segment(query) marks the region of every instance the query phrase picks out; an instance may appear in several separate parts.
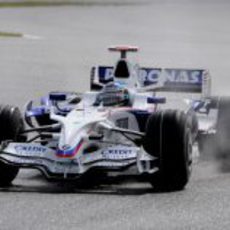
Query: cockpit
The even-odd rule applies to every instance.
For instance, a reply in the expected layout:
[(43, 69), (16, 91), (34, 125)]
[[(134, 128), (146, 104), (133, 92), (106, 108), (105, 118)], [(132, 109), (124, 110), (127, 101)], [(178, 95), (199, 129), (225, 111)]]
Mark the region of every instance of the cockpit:
[(103, 90), (96, 96), (96, 99), (93, 105), (96, 106), (102, 105), (103, 106), (129, 106), (130, 104), (130, 96), (128, 91), (126, 88), (115, 82), (111, 82), (104, 86)]

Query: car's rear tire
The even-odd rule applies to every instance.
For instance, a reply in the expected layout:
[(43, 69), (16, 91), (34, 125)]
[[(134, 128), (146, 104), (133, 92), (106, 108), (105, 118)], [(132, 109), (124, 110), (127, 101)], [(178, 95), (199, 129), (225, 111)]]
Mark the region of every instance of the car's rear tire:
[[(1, 105), (0, 108), (0, 143), (6, 140), (21, 141), (23, 137), (19, 136), (20, 131), (22, 131), (24, 127), (22, 116), (18, 108), (11, 106), (7, 105), (5, 106)], [(8, 164), (3, 161), (0, 161), (0, 186), (6, 186), (10, 185), (17, 175), (19, 171), (19, 168), (15, 166)]]
[(218, 113), (216, 127), (215, 143), (216, 145), (216, 154), (217, 158), (221, 160), (221, 169), (224, 171), (229, 171), (230, 169), (230, 97), (221, 97), (219, 98), (218, 107)]
[(149, 117), (146, 128), (146, 133), (143, 146), (146, 151), (151, 155), (158, 158), (157, 163), (159, 169), (155, 174), (150, 175), (149, 179), (155, 190), (160, 191), (174, 191), (183, 189), (188, 182), (190, 177), (191, 172), (192, 160), (192, 137), (190, 124), (189, 124), (187, 115), (183, 112), (171, 110), (167, 110), (165, 111), (160, 111), (153, 114)]

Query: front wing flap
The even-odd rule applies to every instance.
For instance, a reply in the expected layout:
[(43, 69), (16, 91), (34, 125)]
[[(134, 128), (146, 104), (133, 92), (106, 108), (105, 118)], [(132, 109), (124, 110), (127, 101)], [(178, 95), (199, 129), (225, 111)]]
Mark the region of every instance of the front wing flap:
[(82, 174), (88, 170), (93, 167), (102, 167), (108, 169), (117, 169), (125, 167), (136, 164), (137, 159), (137, 155), (141, 148), (136, 147), (118, 146), (101, 149), (92, 153), (80, 154), (72, 158), (61, 158), (56, 155), (56, 151), (45, 146), (39, 144), (33, 143), (9, 143), (6, 148), (2, 148), (0, 155), (0, 160), (5, 162), (9, 164), (15, 165), (19, 167), (36, 168), (42, 171), (48, 179), (52, 175), (62, 175), (62, 177), (66, 178), (70, 175), (75, 175), (77, 176)]

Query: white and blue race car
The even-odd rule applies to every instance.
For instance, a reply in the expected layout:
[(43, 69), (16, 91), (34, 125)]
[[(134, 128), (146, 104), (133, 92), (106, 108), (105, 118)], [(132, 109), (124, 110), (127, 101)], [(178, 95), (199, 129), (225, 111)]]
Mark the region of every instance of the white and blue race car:
[[(93, 67), (91, 77), (91, 91), (83, 94), (56, 92), (51, 92), (48, 97), (42, 98), (39, 106), (33, 106), (32, 101), (26, 105), (25, 117), (22, 116), (18, 108), (6, 105), (0, 107), (0, 121), (1, 125), (0, 134), (0, 186), (7, 186), (14, 180), (20, 168), (35, 168), (41, 171), (48, 180), (78, 180), (87, 175), (98, 175), (97, 172), (121, 174), (131, 168), (137, 175), (141, 175), (153, 185), (154, 189), (161, 190), (179, 190), (184, 188), (188, 182), (191, 172), (193, 155), (192, 157), (193, 146), (198, 134), (208, 132), (209, 128), (201, 129), (195, 113), (199, 113), (203, 116), (208, 114), (207, 109), (212, 107), (208, 100), (210, 84), (208, 72), (204, 70), (148, 68), (142, 68), (129, 62), (126, 56), (127, 52), (136, 52), (139, 48), (131, 46), (116, 46), (109, 49), (120, 52), (121, 56), (114, 67), (106, 66)], [(186, 109), (165, 108), (168, 98), (158, 96), (158, 92), (189, 93), (199, 95), (198, 99), (185, 99)], [(90, 183), (89, 177), (85, 183)], [(24, 121), (27, 125), (25, 129)]]

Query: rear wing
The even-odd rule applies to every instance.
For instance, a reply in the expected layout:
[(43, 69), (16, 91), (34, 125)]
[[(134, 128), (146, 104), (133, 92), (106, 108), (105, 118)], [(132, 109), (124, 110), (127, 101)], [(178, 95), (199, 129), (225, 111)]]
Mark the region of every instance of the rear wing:
[[(204, 69), (189, 69), (167, 68), (139, 68), (136, 81), (138, 88), (142, 91), (151, 91), (174, 92), (199, 93), (206, 97), (211, 94), (211, 78), (208, 71)], [(91, 90), (97, 90), (101, 88), (105, 84), (113, 80), (113, 72), (114, 68), (111, 66), (99, 66), (97, 67), (93, 67), (91, 73)]]

